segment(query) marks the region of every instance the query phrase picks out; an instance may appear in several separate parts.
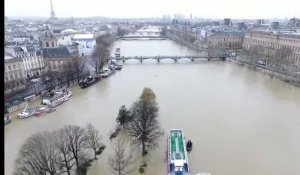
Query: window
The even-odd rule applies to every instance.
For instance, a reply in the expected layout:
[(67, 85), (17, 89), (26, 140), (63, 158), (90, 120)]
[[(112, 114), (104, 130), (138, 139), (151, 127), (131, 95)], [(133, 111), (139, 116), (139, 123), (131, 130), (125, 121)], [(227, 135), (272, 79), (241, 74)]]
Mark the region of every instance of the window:
[(8, 69), (11, 70), (11, 66), (9, 65), (8, 64)]
[(54, 42), (52, 42), (52, 47), (54, 47)]
[(49, 47), (49, 43), (47, 41), (46, 43), (46, 47)]

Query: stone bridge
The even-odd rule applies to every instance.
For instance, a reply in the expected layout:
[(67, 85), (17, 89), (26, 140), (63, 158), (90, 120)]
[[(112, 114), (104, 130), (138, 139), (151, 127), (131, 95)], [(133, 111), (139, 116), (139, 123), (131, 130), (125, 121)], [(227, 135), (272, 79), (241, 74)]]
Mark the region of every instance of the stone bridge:
[(143, 62), (143, 60), (152, 59), (157, 60), (157, 62), (160, 62), (160, 60), (167, 59), (171, 59), (175, 61), (176, 62), (180, 59), (189, 59), (192, 61), (196, 60), (194, 59), (199, 59), (203, 60), (204, 59), (208, 61), (215, 60), (226, 60), (226, 57), (222, 55), (220, 56), (215, 55), (215, 56), (212, 55), (208, 56), (207, 53), (205, 53), (201, 55), (195, 55), (177, 56), (131, 56), (113, 57), (109, 57), (107, 60), (107, 61), (114, 60), (126, 62), (124, 61), (133, 59), (138, 60), (141, 62)]

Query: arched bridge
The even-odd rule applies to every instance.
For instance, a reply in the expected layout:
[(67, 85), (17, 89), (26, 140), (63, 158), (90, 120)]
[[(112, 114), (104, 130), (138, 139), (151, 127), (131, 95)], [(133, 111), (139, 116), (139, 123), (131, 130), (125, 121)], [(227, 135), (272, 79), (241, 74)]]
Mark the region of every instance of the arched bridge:
[(127, 60), (133, 59), (138, 60), (141, 62), (143, 62), (143, 60), (152, 59), (157, 60), (159, 62), (164, 59), (172, 59), (176, 62), (180, 59), (187, 59), (185, 58), (192, 60), (190, 61), (194, 61), (196, 59), (206, 59), (207, 61), (214, 60), (226, 60), (226, 57), (224, 56), (209, 56), (206, 54), (202, 54), (204, 55), (196, 55), (178, 56), (129, 56), (113, 57), (109, 57), (107, 60), (107, 61), (112, 60), (122, 61), (125, 62)]

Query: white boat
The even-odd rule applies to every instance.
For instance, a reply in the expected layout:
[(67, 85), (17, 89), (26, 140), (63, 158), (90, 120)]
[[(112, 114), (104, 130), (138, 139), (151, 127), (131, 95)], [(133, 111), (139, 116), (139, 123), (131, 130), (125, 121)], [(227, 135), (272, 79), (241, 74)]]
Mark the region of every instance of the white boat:
[(52, 108), (55, 107), (63, 103), (65, 98), (64, 97), (60, 97), (62, 98), (59, 98), (52, 100), (50, 104), (48, 105)]
[(167, 158), (168, 162), (167, 166), (168, 171), (168, 175), (179, 175), (177, 174), (184, 175), (190, 175), (189, 165), (188, 158), (184, 136), (182, 129), (171, 129), (169, 134), (167, 144), (168, 142), (167, 153)]
[(44, 99), (42, 100), (42, 104), (49, 105), (49, 107), (53, 107), (52, 108), (57, 106), (63, 103), (64, 102), (69, 100), (72, 95), (71, 91), (67, 90), (63, 90), (62, 92), (59, 91), (55, 93), (59, 95), (56, 95), (50, 99)]
[(27, 103), (27, 104), (22, 112), (18, 113), (17, 116), (21, 119), (30, 117), (34, 115), (36, 111), (36, 109), (32, 108), (34, 109), (27, 109), (27, 107), (29, 103)]
[(42, 105), (38, 107), (36, 112), (35, 115), (35, 116), (39, 116), (46, 113), (50, 113), (56, 111), (53, 107), (52, 109), (49, 105)]
[(113, 74), (114, 72), (115, 74), (115, 70), (114, 70), (107, 69), (103, 71), (100, 75), (101, 77), (106, 78)]

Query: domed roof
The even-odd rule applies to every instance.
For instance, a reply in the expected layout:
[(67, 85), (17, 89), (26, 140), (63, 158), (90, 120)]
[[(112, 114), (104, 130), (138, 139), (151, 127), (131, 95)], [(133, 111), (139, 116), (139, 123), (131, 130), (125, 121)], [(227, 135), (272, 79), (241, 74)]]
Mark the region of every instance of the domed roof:
[(47, 27), (45, 32), (44, 33), (43, 37), (46, 38), (54, 38), (54, 36), (52, 32), (50, 31), (48, 27)]

